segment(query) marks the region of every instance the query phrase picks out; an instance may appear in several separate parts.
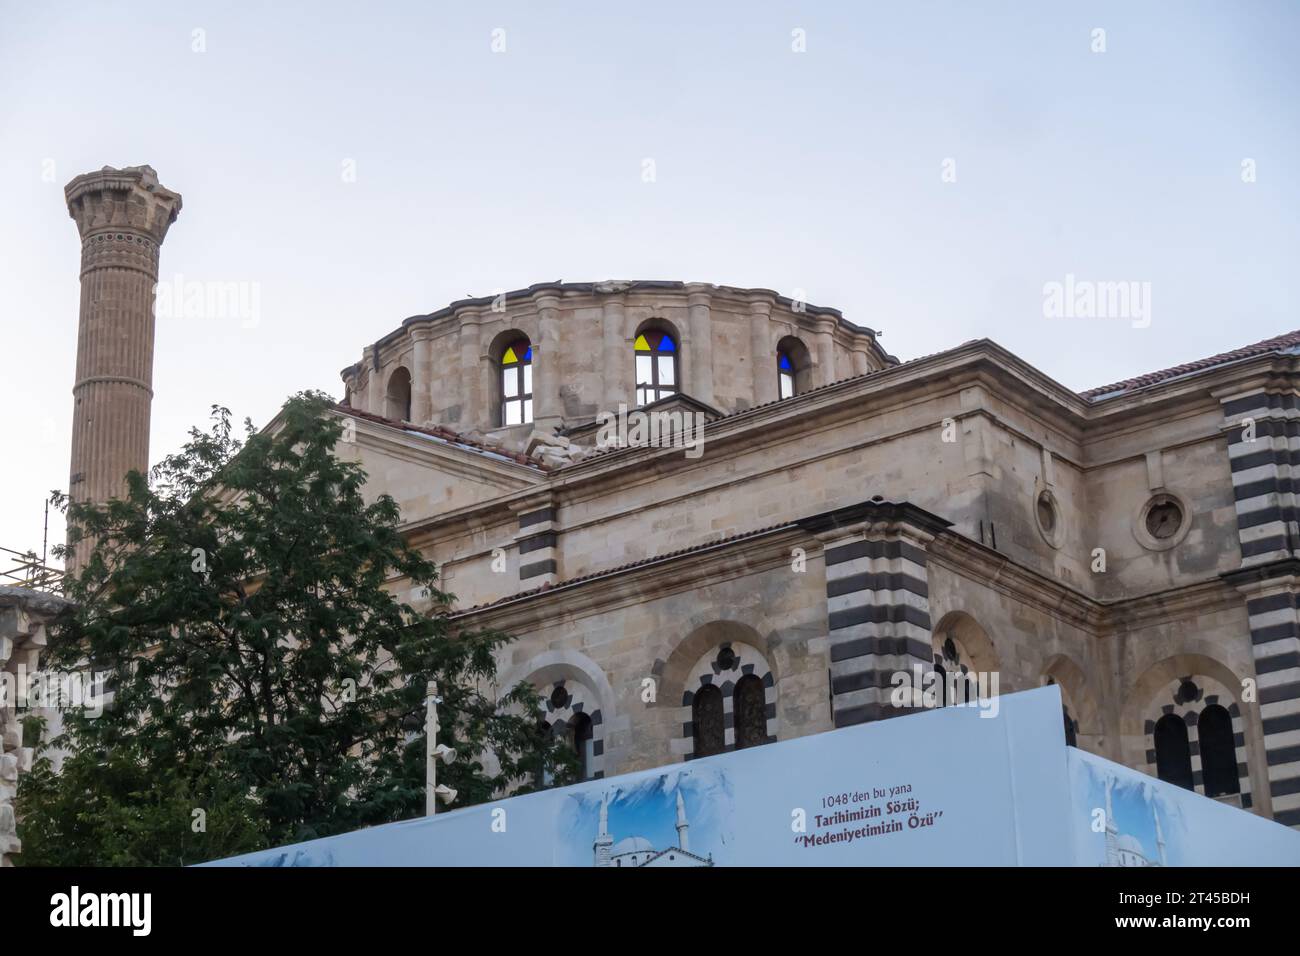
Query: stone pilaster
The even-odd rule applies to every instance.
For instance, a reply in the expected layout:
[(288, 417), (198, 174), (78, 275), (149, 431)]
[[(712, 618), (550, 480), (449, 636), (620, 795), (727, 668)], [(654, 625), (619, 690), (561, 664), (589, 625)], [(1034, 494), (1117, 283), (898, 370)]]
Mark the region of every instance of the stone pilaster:
[(616, 414), (620, 403), (633, 404), (634, 360), (627, 328), (625, 294), (618, 292), (607, 294), (602, 303), (603, 361), (603, 409)]
[(363, 347), (363, 358), (364, 374), (366, 382), (366, 399), (365, 410), (371, 414), (383, 417), (386, 411), (382, 376), (380, 371), (377, 346), (372, 345)]
[(863, 375), (870, 371), (870, 364), (868, 354), (864, 347), (855, 346), (852, 352), (853, 374), (857, 376)]
[(837, 379), (835, 368), (835, 355), (833, 334), (836, 326), (836, 321), (832, 318), (822, 317), (817, 320), (816, 331), (816, 349), (817, 373), (815, 385), (820, 386), (829, 384)]
[(432, 343), (433, 333), (428, 327), (417, 327), (410, 330), (413, 343), (412, 396), (411, 420), (417, 424), (426, 424), (433, 418), (432, 389), (433, 372)]
[[(100, 503), (125, 494), (125, 476), (132, 470), (148, 473), (154, 337), (154, 290), (158, 280), (159, 249), (181, 208), (181, 196), (161, 186), (152, 167), (107, 168), (74, 178), (65, 189), (66, 204), (81, 236), (81, 294), (75, 384), (69, 494), (73, 501)], [(69, 569), (81, 566), (91, 550), (92, 542), (82, 542), (69, 558)]]
[(463, 405), (460, 421), (462, 426), (486, 429), (498, 427), (501, 423), (499, 418), (493, 418), (491, 404), (488, 400), (489, 393), (485, 391), (485, 366), (489, 364), (488, 359), (481, 351), (480, 312), (474, 309), (466, 309), (459, 314), (458, 338), (460, 349), (460, 359), (458, 367)]
[(685, 356), (689, 384), (684, 388), (692, 397), (711, 405), (714, 401), (712, 354), (711, 297), (708, 291), (690, 291), (687, 298), (688, 307), (690, 344)]
[(563, 407), (560, 389), (562, 382), (559, 365), (561, 361), (559, 298), (553, 295), (542, 295), (537, 300), (539, 333), (537, 342), (532, 343), (533, 351), (532, 373), (533, 379), (533, 420), (535, 429), (550, 433), (563, 422)]
[(1248, 394), (1223, 398), (1224, 428), (1228, 436), (1228, 449), (1238, 524), (1243, 568), (1297, 556), (1297, 542), (1300, 538), (1300, 512), (1297, 508), (1293, 469), (1300, 461), (1300, 397), (1293, 392), (1267, 393), (1261, 389)]
[(765, 300), (756, 300), (750, 303), (750, 332), (751, 372), (753, 379), (753, 391), (755, 404), (763, 404), (778, 399), (775, 343), (772, 339), (771, 318), (772, 303)]
[(553, 500), (547, 497), (522, 503), (518, 507), (518, 530), (515, 539), (518, 554), (519, 586), (520, 590), (528, 590), (548, 584), (554, 584), (559, 578), (559, 530), (556, 518), (556, 506)]
[(1260, 803), (1271, 809), (1273, 819), (1288, 826), (1300, 828), (1300, 563), (1295, 563), (1290, 573), (1273, 576), (1254, 576), (1248, 571), (1233, 575), (1245, 597), (1256, 673), (1256, 689), (1267, 769), (1268, 801)]
[(1254, 661), (1272, 814), (1274, 819), (1291, 827), (1300, 826), (1300, 526), (1300, 515), (1295, 492), (1295, 470), (1300, 461), (1300, 397), (1293, 391), (1269, 392), (1260, 387), (1248, 393), (1222, 397), (1242, 563), (1241, 570), (1225, 575), (1245, 595)]
[(915, 712), (909, 707), (897, 707), (891, 702), (894, 674), (903, 673), (914, 688), (916, 675), (932, 669), (931, 628), (928, 600), (927, 545), (948, 523), (913, 506), (881, 501), (843, 509), (799, 523), (821, 540), (826, 568), (827, 620), (830, 650), (830, 688), (834, 726), (839, 727)]

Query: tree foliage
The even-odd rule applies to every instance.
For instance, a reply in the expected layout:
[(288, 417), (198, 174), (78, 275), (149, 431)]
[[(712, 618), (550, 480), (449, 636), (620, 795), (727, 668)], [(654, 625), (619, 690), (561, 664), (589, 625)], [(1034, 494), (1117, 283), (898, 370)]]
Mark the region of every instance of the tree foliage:
[[(58, 773), (46, 751), (22, 780), (18, 806), (24, 863), (188, 863), (420, 815), (424, 811), (426, 682), (436, 679), (441, 696), (439, 741), (456, 748), (460, 759), (439, 769), (439, 781), (459, 791), (457, 807), (532, 788), (544, 773), (562, 783), (572, 778), (577, 762), (558, 741), (538, 731), (538, 696), (525, 686), (497, 691), (494, 654), (511, 638), (499, 633), (458, 628), (447, 612), (453, 597), (439, 590), (435, 565), (407, 544), (399, 530), (399, 508), (387, 495), (366, 501), (362, 467), (335, 454), (345, 427), (325, 396), (306, 392), (288, 401), (275, 429), (233, 437), (229, 411), (215, 406), (209, 431), (192, 430), (183, 449), (156, 466), (151, 481), (132, 472), (126, 497), (97, 507), (55, 496), (68, 515), (70, 548), (83, 535), (95, 544), (90, 558), (64, 588), (74, 607), (55, 627), (45, 667), (108, 672), (111, 702), (97, 718), (84, 710), (65, 713), (65, 732), (52, 743), (67, 753)], [(206, 832), (195, 832), (198, 810), (206, 820)]]

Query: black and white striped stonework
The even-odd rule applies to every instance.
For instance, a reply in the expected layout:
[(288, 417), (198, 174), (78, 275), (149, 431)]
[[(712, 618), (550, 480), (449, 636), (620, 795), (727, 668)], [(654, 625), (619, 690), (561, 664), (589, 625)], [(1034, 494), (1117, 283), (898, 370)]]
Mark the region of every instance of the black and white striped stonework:
[(1274, 819), (1290, 826), (1300, 826), (1300, 590), (1294, 577), (1256, 590), (1248, 599), (1247, 604), (1257, 679), (1257, 691)]
[(1225, 399), (1223, 404), (1243, 569), (1228, 576), (1245, 595), (1256, 675), (1258, 698), (1274, 819), (1290, 826), (1300, 826), (1300, 578), (1298, 519), (1295, 464), (1300, 463), (1300, 397), (1293, 393), (1267, 393), (1262, 390)]
[[(1231, 691), (1215, 680), (1202, 674), (1174, 679), (1162, 694), (1155, 697), (1145, 723), (1147, 773), (1158, 777), (1158, 758), (1156, 748), (1156, 722), (1167, 715), (1178, 716), (1186, 725), (1193, 788), (1198, 794), (1207, 795), (1203, 758), (1205, 746), (1201, 738), (1200, 716), (1207, 706), (1220, 705), (1227, 711), (1231, 720), (1233, 759), (1236, 767), (1237, 793), (1219, 795), (1220, 799), (1237, 801), (1244, 810), (1254, 806), (1242, 713)], [(1180, 693), (1189, 683), (1200, 688), (1195, 699), (1187, 700)]]
[[(696, 694), (706, 686), (716, 686), (720, 690), (723, 707), (723, 730), (722, 753), (736, 750), (736, 717), (735, 694), (737, 683), (746, 677), (752, 676), (759, 679), (763, 688), (765, 743), (776, 742), (778, 738), (777, 689), (773, 673), (765, 657), (755, 649), (743, 644), (727, 642), (712, 650), (692, 669), (687, 688), (684, 692), (680, 712), (685, 760), (691, 760), (697, 757), (694, 749), (696, 736), (693, 709)], [(717, 660), (719, 649), (731, 649), (734, 654), (729, 668), (723, 668)]]
[(873, 532), (870, 528), (838, 538), (830, 537), (823, 542), (826, 567), (832, 713), (836, 728), (911, 712), (910, 708), (898, 709), (890, 703), (894, 674), (904, 671), (911, 681), (915, 664), (930, 671), (932, 657), (926, 559), (923, 548), (897, 531)]
[(525, 589), (538, 587), (544, 584), (554, 584), (558, 577), (558, 536), (554, 507), (546, 507), (518, 514), (519, 530), (515, 540), (518, 556), (520, 586)]
[[(599, 779), (605, 777), (605, 729), (603, 716), (596, 695), (581, 683), (562, 679), (553, 683), (544, 696), (544, 719), (553, 734), (563, 736), (579, 714), (585, 714), (591, 721), (591, 738), (589, 755), (586, 764), (587, 779)], [(576, 746), (584, 746), (584, 742), (576, 741)]]
[(1291, 557), (1300, 537), (1300, 512), (1296, 501), (1294, 465), (1300, 462), (1300, 395), (1260, 392), (1226, 399), (1223, 406), (1229, 441), (1229, 455), (1243, 566), (1257, 565)]

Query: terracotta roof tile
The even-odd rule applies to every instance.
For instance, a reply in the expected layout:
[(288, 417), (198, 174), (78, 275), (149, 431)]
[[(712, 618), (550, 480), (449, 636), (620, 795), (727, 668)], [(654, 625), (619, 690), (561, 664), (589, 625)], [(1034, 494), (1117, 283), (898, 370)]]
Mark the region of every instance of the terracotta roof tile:
[(1082, 397), (1092, 400), (1114, 393), (1122, 393), (1154, 385), (1167, 380), (1234, 361), (1268, 353), (1300, 347), (1300, 329), (1236, 349), (1205, 358), (1141, 375), (1109, 385), (1091, 389), (1079, 393)]
[(578, 584), (599, 578), (624, 572), (657, 562), (671, 559), (760, 536), (795, 526), (796, 522), (786, 522), (748, 531), (742, 532), (688, 547), (671, 551), (552, 583), (506, 595), (498, 599), (453, 612), (450, 616), (455, 617), (479, 611), (516, 600), (537, 595), (551, 589)]

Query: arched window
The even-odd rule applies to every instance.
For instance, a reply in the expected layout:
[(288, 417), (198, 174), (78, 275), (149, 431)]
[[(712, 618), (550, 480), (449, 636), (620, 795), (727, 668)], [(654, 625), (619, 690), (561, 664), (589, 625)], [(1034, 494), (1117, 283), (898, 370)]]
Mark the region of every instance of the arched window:
[(533, 419), (532, 377), (531, 373), (532, 349), (528, 339), (522, 338), (510, 344), (503, 353), (500, 362), (501, 425), (508, 426), (530, 423)]
[[(550, 786), (554, 780), (553, 774), (543, 758), (539, 752), (534, 778), (535, 785), (542, 787)], [(544, 717), (539, 717), (535, 730), (540, 745), (539, 749), (544, 749), (547, 745), (553, 732), (551, 725)]]
[(1206, 706), (1199, 716), (1197, 725), (1205, 795), (1210, 797), (1239, 793), (1240, 785), (1231, 718), (1228, 711), (1219, 704)]
[(386, 391), (385, 414), (387, 418), (399, 421), (409, 421), (411, 414), (411, 376), (409, 370), (404, 367), (399, 366), (392, 374), (389, 379)]
[(767, 729), (765, 696), (762, 681), (756, 676), (751, 674), (741, 678), (735, 685), (733, 696), (734, 723), (736, 747), (738, 749), (760, 745), (767, 742)]
[(779, 388), (779, 399), (791, 398), (796, 394), (795, 373), (795, 366), (789, 354), (783, 350), (777, 352), (777, 364)]
[(593, 750), (594, 744), (593, 721), (587, 714), (579, 712), (574, 717), (569, 726), (570, 742), (578, 758), (580, 780), (585, 780), (591, 778), (591, 771), (594, 754)]
[(1194, 789), (1187, 728), (1183, 718), (1175, 714), (1167, 714), (1156, 723), (1154, 735), (1157, 769), (1157, 776), (1162, 780), (1189, 789)]
[(807, 391), (812, 387), (811, 376), (812, 361), (808, 348), (800, 339), (794, 336), (784, 336), (777, 344), (776, 360), (778, 383), (778, 395), (780, 399), (786, 399)]
[(657, 329), (647, 329), (638, 335), (634, 343), (636, 372), (636, 398), (638, 405), (645, 405), (678, 392), (677, 344), (670, 334)]
[(725, 739), (722, 694), (716, 685), (705, 685), (695, 694), (692, 706), (692, 720), (694, 736), (694, 757), (703, 757), (721, 753), (725, 747)]

